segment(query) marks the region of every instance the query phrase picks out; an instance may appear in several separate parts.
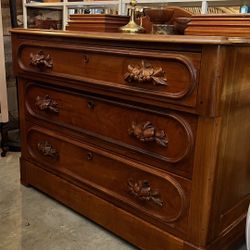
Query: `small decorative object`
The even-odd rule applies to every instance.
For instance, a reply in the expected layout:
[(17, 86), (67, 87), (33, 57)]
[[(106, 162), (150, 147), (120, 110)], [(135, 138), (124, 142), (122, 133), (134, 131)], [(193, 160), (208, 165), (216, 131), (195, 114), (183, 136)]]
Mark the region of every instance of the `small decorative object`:
[(131, 178), (129, 179), (128, 180), (128, 184), (129, 192), (135, 197), (142, 201), (151, 201), (157, 205), (161, 207), (163, 207), (164, 202), (162, 200), (158, 191), (152, 189), (148, 181), (146, 180), (141, 180), (135, 181), (135, 180)]
[(158, 129), (149, 121), (138, 124), (136, 124), (133, 120), (131, 127), (128, 131), (129, 135), (133, 135), (134, 136), (142, 142), (154, 141), (158, 144), (164, 147), (166, 147), (168, 143), (168, 139), (166, 134), (164, 130)]
[(174, 34), (174, 25), (164, 24), (153, 24), (152, 34), (153, 32), (153, 34), (166, 35)]
[(30, 65), (34, 66), (35, 67), (39, 68), (40, 71), (44, 70), (48, 68), (51, 69), (53, 66), (53, 61), (50, 55), (45, 55), (45, 53), (41, 50), (36, 54), (34, 55), (32, 52), (30, 55)]
[(39, 142), (37, 145), (38, 150), (43, 156), (53, 158), (51, 159), (57, 160), (59, 157), (59, 155), (56, 149), (51, 145), (50, 145), (48, 141), (42, 141), (44, 142)]
[(248, 13), (248, 7), (246, 3), (246, 1), (240, 8), (240, 13)]
[(43, 97), (37, 96), (36, 99), (35, 105), (42, 111), (53, 113), (59, 113), (58, 103), (49, 96), (50, 95), (46, 95)]
[(174, 9), (170, 8), (145, 8), (144, 11), (145, 15), (149, 17), (151, 22), (154, 24), (168, 24), (173, 16), (174, 12)]
[(130, 83), (131, 82), (136, 81), (134, 82), (145, 83), (152, 83), (155, 85), (167, 85), (167, 80), (165, 76), (165, 73), (161, 67), (158, 67), (154, 68), (151, 64), (147, 63), (145, 63), (142, 59), (142, 61), (141, 65), (133, 65), (129, 64), (128, 67), (128, 71), (124, 76), (124, 80)]
[(176, 34), (180, 35), (181, 34), (183, 35), (188, 22), (189, 22), (192, 15), (192, 13), (182, 8), (175, 6), (167, 6), (169, 7), (153, 8), (144, 8), (144, 15), (145, 15), (142, 19), (142, 26), (146, 29), (147, 33), (160, 34)]
[(135, 13), (136, 9), (135, 8), (136, 4), (136, 0), (131, 0), (130, 3), (131, 7), (131, 11), (130, 20), (128, 24), (120, 28), (120, 29), (122, 32), (131, 33), (144, 33), (144, 31), (145, 31), (143, 27), (139, 25), (135, 22)]

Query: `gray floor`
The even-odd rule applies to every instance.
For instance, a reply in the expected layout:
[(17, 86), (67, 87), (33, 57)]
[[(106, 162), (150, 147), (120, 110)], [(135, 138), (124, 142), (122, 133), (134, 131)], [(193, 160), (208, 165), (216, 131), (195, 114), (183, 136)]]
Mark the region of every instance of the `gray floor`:
[[(18, 163), (19, 153), (8, 153), (7, 157), (0, 159), (0, 246), (0, 250), (135, 250), (136, 248), (81, 216), (32, 188), (26, 188), (19, 184), (19, 168)], [(245, 244), (238, 250), (246, 250)]]

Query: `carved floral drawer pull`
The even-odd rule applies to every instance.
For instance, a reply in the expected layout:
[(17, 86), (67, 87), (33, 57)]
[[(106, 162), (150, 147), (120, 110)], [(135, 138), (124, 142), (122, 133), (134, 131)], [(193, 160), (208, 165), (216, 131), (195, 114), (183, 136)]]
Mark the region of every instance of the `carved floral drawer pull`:
[(45, 141), (43, 142), (39, 142), (37, 145), (38, 151), (44, 156), (50, 157), (51, 158), (55, 160), (57, 160), (59, 156), (57, 151), (54, 147), (47, 142), (49, 141)]
[(51, 69), (53, 66), (53, 61), (50, 55), (45, 55), (43, 51), (42, 50), (35, 54), (35, 56), (32, 52), (30, 55), (30, 65), (31, 65), (38, 68), (42, 71), (43, 70), (48, 69), (46, 68)]
[(141, 65), (128, 65), (128, 71), (124, 76), (124, 80), (130, 83), (131, 82), (136, 81), (134, 82), (145, 83), (150, 82), (154, 84), (155, 85), (167, 85), (167, 80), (165, 76), (165, 73), (161, 67), (156, 67), (154, 68), (151, 64), (147, 63), (145, 63), (142, 59), (142, 61)]
[(134, 136), (138, 139), (143, 142), (151, 141), (155, 141), (158, 144), (162, 146), (166, 147), (168, 143), (168, 139), (166, 134), (164, 130), (157, 129), (154, 125), (150, 122), (149, 121), (138, 124), (137, 124), (133, 121), (131, 126), (132, 127), (128, 129), (129, 135), (133, 135)]
[(149, 182), (146, 180), (141, 180), (135, 181), (135, 180), (131, 178), (129, 179), (128, 180), (128, 184), (129, 192), (134, 196), (140, 200), (145, 201), (151, 201), (160, 206), (162, 208), (164, 203), (160, 197), (159, 193), (157, 190), (153, 190), (150, 186)]
[(58, 103), (54, 100), (48, 95), (46, 95), (43, 97), (37, 96), (36, 98), (35, 105), (42, 111), (47, 111), (53, 113), (59, 113)]

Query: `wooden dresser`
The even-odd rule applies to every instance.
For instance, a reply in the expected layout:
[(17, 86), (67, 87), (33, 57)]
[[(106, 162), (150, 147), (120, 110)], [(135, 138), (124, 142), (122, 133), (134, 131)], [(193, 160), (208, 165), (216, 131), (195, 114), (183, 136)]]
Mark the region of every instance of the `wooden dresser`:
[(25, 185), (30, 185), (44, 192), (142, 249), (157, 250), (231, 249), (244, 238), (246, 212), (250, 199), (250, 39), (220, 37), (131, 35), (127, 34), (82, 33), (21, 30), (12, 30), (14, 70), (18, 78), (21, 126), (22, 151), (21, 162), (21, 182)]

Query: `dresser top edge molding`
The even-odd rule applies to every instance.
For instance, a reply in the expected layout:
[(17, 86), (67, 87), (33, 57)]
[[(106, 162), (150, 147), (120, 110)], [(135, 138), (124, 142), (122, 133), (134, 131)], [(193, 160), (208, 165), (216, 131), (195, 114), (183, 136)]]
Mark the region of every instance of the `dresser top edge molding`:
[(165, 36), (161, 35), (141, 34), (131, 34), (119, 33), (97, 32), (80, 32), (64, 31), (46, 30), (30, 29), (14, 28), (16, 29), (11, 29), (11, 33), (16, 34), (38, 35), (41, 36), (41, 35), (53, 37), (55, 36), (58, 37), (79, 38), (92, 39), (115, 40), (120, 41), (127, 41), (148, 42), (165, 43), (169, 43), (200, 44), (214, 44), (218, 45), (220, 44), (224, 45), (245, 44), (250, 44), (250, 37), (237, 37), (215, 36), (205, 36), (183, 35), (177, 35)]

